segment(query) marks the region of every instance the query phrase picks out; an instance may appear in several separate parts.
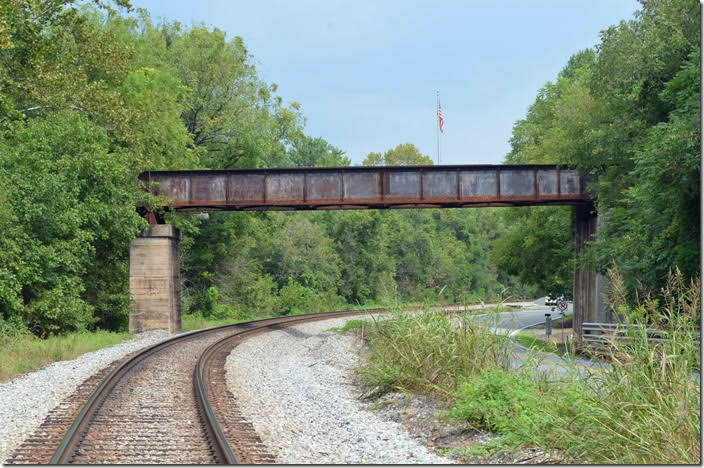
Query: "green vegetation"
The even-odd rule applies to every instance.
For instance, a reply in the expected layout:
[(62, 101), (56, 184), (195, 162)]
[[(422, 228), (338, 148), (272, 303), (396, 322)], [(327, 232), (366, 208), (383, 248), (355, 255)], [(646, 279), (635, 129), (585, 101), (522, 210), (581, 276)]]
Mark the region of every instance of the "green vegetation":
[(325, 331), (330, 331), (338, 333), (345, 333), (350, 330), (359, 328), (361, 329), (365, 328), (369, 328), (373, 323), (369, 320), (364, 320), (354, 319), (346, 322), (343, 326), (339, 327), (334, 327)]
[(391, 319), (375, 321), (374, 326), (364, 330), (369, 343), (369, 356), (367, 365), (360, 369), (360, 376), (365, 385), (381, 393), (392, 391), (417, 391), (446, 392), (455, 387), (459, 379), (492, 366), (508, 368), (511, 344), (507, 337), (491, 333), (483, 326), (458, 326), (449, 315), (443, 312), (417, 312), (399, 311), (393, 313)]
[(186, 314), (182, 316), (182, 330), (185, 331), (197, 330), (214, 327), (249, 321), (251, 318), (215, 318), (211, 317), (207, 318), (198, 313), (193, 314)]
[[(507, 163), (553, 163), (575, 167), (591, 176), (590, 189), (597, 197), (597, 210), (605, 223), (593, 250), (579, 261), (590, 262), (602, 273), (614, 263), (623, 273), (630, 299), (648, 292), (659, 292), (666, 280), (668, 271), (678, 266), (685, 278), (698, 277), (700, 268), (700, 35), (701, 14), (699, 1), (691, 0), (641, 0), (642, 8), (634, 17), (602, 31), (600, 44), (572, 56), (554, 82), (548, 82), (539, 92), (526, 117), (515, 123)], [(543, 291), (569, 292), (572, 254), (567, 246), (571, 235), (571, 211), (563, 208), (526, 208), (506, 213), (507, 236), (499, 240), (491, 258), (502, 271), (519, 276), (523, 281), (540, 285)]]
[[(435, 394), (448, 404), (446, 417), (463, 420), (476, 429), (492, 431), (501, 436), (486, 444), (465, 449), (468, 455), (483, 456), (528, 445), (554, 452), (566, 463), (629, 464), (700, 464), (700, 388), (694, 373), (700, 368), (699, 341), (700, 284), (695, 281), (687, 282), (681, 273), (675, 272), (670, 275), (660, 299), (650, 298), (631, 307), (624, 301), (625, 284), (614, 274), (612, 304), (628, 319), (632, 329), (627, 339), (612, 343), (605, 353), (612, 370), (588, 373), (579, 367), (553, 378), (538, 370), (535, 360), (527, 359), (521, 367), (510, 368), (511, 348), (509, 339), (495, 335), (486, 327), (453, 325), (447, 315), (435, 313), (396, 313), (389, 320), (374, 322), (364, 329), (370, 352), (358, 373), (371, 395), (397, 390)], [(671, 338), (667, 341), (648, 341), (644, 329), (656, 325)]]
[(18, 375), (39, 369), (53, 362), (73, 359), (85, 353), (128, 340), (132, 336), (125, 332), (118, 333), (105, 331), (85, 332), (70, 333), (60, 336), (50, 336), (44, 339), (25, 334), (17, 335), (4, 334), (0, 335), (0, 355), (4, 356), (0, 362), (0, 382), (4, 382)]
[[(146, 225), (135, 206), (157, 207), (155, 200), (143, 193), (136, 177), (143, 170), (253, 168), (300, 166), (349, 166), (349, 158), (322, 138), (306, 135), (300, 104), (276, 96), (277, 85), (262, 81), (243, 40), (202, 24), (188, 26), (165, 20), (156, 25), (144, 9), (129, 17), (129, 1), (99, 2), (13, 0), (0, 4), (0, 329), (42, 336), (86, 330), (126, 330), (131, 305), (128, 290), (128, 244)], [(213, 213), (209, 221), (200, 221), (190, 214), (166, 214), (168, 220), (183, 231), (181, 247), (184, 311), (190, 320), (235, 320), (401, 302), (460, 302), (478, 297), (496, 297), (510, 286), (514, 295), (525, 294), (527, 288), (492, 266), (487, 253), (504, 230), (497, 210), (412, 211), (401, 212), (309, 213)], [(365, 164), (433, 164), (412, 143), (404, 143), (383, 153), (370, 153)]]
[(527, 332), (521, 332), (513, 337), (516, 342), (530, 349), (534, 349), (539, 351), (551, 353), (558, 353), (561, 347), (554, 343), (543, 340), (536, 337), (532, 334)]

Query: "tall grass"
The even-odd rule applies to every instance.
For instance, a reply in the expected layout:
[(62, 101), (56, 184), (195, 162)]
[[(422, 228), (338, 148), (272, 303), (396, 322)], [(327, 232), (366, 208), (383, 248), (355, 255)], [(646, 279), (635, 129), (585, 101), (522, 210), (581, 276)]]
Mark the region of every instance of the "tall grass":
[[(563, 447), (568, 454), (597, 463), (642, 464), (662, 464), (701, 463), (701, 432), (700, 387), (697, 374), (700, 367), (700, 285), (698, 280), (685, 285), (679, 272), (674, 271), (659, 299), (646, 299), (634, 307), (629, 307), (619, 295), (621, 281), (616, 273), (612, 273), (612, 305), (626, 321), (628, 333), (625, 340), (613, 340), (609, 346), (608, 356), (612, 369), (586, 380), (574, 380), (581, 390), (581, 400), (579, 406), (570, 409), (557, 400), (552, 407), (564, 411), (562, 416), (556, 415), (552, 430), (541, 438), (543, 442)], [(669, 338), (665, 341), (648, 340), (646, 328), (656, 326)]]
[[(446, 314), (438, 312), (421, 313), (397, 312), (389, 320), (376, 322), (364, 330), (369, 343), (369, 355), (359, 372), (364, 384), (381, 393), (394, 390), (438, 394), (446, 398), (451, 408), (446, 416), (464, 420), (476, 428), (490, 430), (503, 435), (479, 450), (500, 451), (527, 444), (559, 453), (565, 462), (609, 464), (701, 464), (701, 424), (699, 371), (701, 367), (700, 346), (700, 285), (698, 281), (686, 284), (676, 270), (658, 299), (647, 297), (631, 307), (625, 301), (618, 275), (612, 275), (612, 305), (628, 330), (626, 338), (612, 341), (606, 351), (611, 370), (589, 372), (576, 368), (558, 377), (539, 371), (532, 359), (519, 369), (509, 367), (511, 344), (505, 336), (496, 336), (489, 328), (478, 325), (460, 326)], [(646, 328), (658, 328), (667, 340), (648, 340)]]
[(483, 325), (456, 324), (448, 314), (440, 311), (421, 312), (395, 311), (390, 319), (374, 321), (366, 330), (369, 346), (369, 353), (366, 364), (358, 372), (367, 387), (376, 388), (378, 392), (399, 391), (433, 392), (447, 395), (461, 379), (489, 367), (509, 368), (511, 341), (505, 336), (489, 333)]
[(84, 331), (41, 339), (31, 334), (7, 335), (0, 335), (0, 354), (2, 358), (0, 362), (0, 382), (4, 382), (18, 375), (41, 368), (53, 362), (73, 359), (88, 352), (125, 341), (132, 336), (128, 333), (119, 333), (103, 331), (88, 332)]

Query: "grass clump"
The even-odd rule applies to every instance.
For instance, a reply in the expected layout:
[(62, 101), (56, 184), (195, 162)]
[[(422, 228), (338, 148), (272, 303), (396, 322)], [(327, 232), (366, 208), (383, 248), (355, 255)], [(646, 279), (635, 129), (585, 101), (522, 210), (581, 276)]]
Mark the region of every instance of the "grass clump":
[[(523, 444), (558, 450), (571, 462), (606, 464), (700, 464), (701, 437), (700, 388), (695, 373), (700, 367), (698, 339), (699, 335), (699, 282), (685, 287), (681, 284), (666, 291), (665, 299), (647, 301), (635, 307), (618, 304), (618, 311), (625, 320), (626, 337), (610, 343), (607, 356), (612, 369), (585, 376), (575, 371), (561, 376), (560, 381), (551, 380), (535, 371), (514, 375), (492, 368), (469, 378), (453, 393), (454, 405), (447, 415), (467, 421), (477, 428), (491, 430), (502, 435), (483, 449), (501, 449)], [(646, 328), (656, 326), (669, 339), (664, 341), (648, 340)], [(618, 291), (618, 279), (612, 281)]]
[[(468, 453), (475, 456), (483, 456), (516, 448), (525, 444), (539, 444), (545, 446), (546, 441), (539, 435), (549, 433), (553, 425), (569, 414), (564, 412), (567, 407), (570, 414), (582, 405), (578, 386), (563, 384), (558, 388), (544, 380), (536, 379), (534, 375), (493, 368), (471, 376), (461, 383), (457, 390), (453, 392), (454, 403), (452, 409), (445, 414), (446, 417), (464, 420), (477, 430), (488, 430), (501, 436), (482, 446), (473, 447)], [(558, 399), (562, 404), (558, 407), (554, 406)]]
[(470, 325), (453, 323), (452, 317), (441, 311), (419, 312), (397, 311), (389, 319), (373, 321), (373, 326), (365, 328), (369, 346), (369, 353), (366, 364), (358, 371), (365, 386), (377, 389), (379, 393), (391, 391), (429, 392), (447, 395), (455, 388), (460, 380), (489, 367), (508, 368), (511, 352), (510, 340), (505, 336), (491, 334), (483, 325), (477, 324)]
[(246, 315), (237, 315), (221, 317), (215, 316), (205, 317), (199, 313), (192, 314), (187, 314), (182, 316), (182, 331), (188, 331), (197, 330), (214, 327), (244, 322), (254, 320), (253, 317)]
[(73, 359), (88, 352), (123, 342), (132, 336), (126, 332), (118, 333), (99, 330), (90, 332), (86, 331), (72, 333), (59, 336), (53, 336), (43, 339), (30, 334), (0, 335), (0, 354), (4, 357), (0, 362), (0, 382), (4, 382), (18, 375), (39, 369), (53, 362)]
[(524, 332), (519, 332), (514, 338), (515, 341), (525, 347), (531, 349), (551, 353), (557, 353), (559, 350), (557, 345), (553, 343), (540, 339), (536, 337), (530, 333)]
[[(700, 285), (698, 280), (685, 285), (679, 271), (671, 274), (659, 300), (647, 298), (632, 308), (627, 305), (623, 295), (619, 297), (622, 282), (616, 273), (611, 272), (612, 306), (625, 321), (626, 338), (610, 342), (607, 356), (612, 370), (578, 383), (583, 388), (583, 411), (574, 411), (556, 425), (550, 438), (576, 456), (585, 457), (596, 463), (643, 464), (701, 464), (701, 435), (700, 386), (694, 373), (700, 368)], [(669, 339), (662, 341), (648, 340), (647, 328), (657, 328)]]
[[(565, 463), (618, 464), (701, 464), (701, 404), (699, 378), (700, 360), (700, 285), (697, 280), (687, 285), (676, 271), (658, 299), (646, 299), (632, 306), (619, 299), (619, 278), (612, 275), (613, 308), (624, 321), (624, 334), (602, 351), (610, 365), (610, 370), (586, 373), (576, 365), (568, 372), (557, 374), (540, 372), (535, 360), (528, 360), (520, 369), (509, 367), (511, 356), (510, 340), (469, 319), (458, 322), (442, 312), (395, 312), (389, 320), (376, 321), (365, 330), (369, 352), (359, 372), (364, 384), (380, 393), (395, 391), (440, 394), (450, 405), (446, 417), (464, 420), (476, 429), (493, 431), (501, 436), (484, 445), (468, 449), (468, 453), (482, 457), (527, 444), (559, 455)], [(657, 329), (664, 340), (649, 340), (647, 329)]]
[(367, 328), (373, 324), (369, 320), (353, 319), (346, 322), (343, 326), (339, 327), (335, 327), (325, 330), (327, 331), (339, 333), (344, 333), (352, 329), (361, 328)]

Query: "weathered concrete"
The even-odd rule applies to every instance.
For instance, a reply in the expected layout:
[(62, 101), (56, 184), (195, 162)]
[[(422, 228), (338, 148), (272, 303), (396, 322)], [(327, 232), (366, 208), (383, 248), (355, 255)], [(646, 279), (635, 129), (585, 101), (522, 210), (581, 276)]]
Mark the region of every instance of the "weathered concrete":
[(588, 242), (595, 240), (597, 232), (602, 222), (595, 212), (593, 207), (584, 207), (576, 206), (575, 211), (575, 233), (574, 237), (577, 259), (574, 270), (574, 297), (573, 328), (577, 337), (581, 337), (582, 323), (587, 322), (614, 322), (614, 316), (606, 304), (605, 300), (608, 294), (608, 282), (606, 277), (596, 272), (591, 262), (583, 263), (580, 257), (588, 246)]
[(135, 312), (129, 316), (129, 332), (134, 333), (157, 329), (168, 330), (171, 334), (181, 331), (180, 270), (179, 248), (180, 230), (170, 225), (163, 224), (151, 226), (130, 243), (130, 290)]

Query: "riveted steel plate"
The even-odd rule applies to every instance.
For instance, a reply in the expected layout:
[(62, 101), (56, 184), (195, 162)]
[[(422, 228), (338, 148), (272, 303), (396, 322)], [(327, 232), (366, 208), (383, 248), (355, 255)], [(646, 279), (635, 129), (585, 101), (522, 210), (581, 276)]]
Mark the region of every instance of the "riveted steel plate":
[(230, 174), (228, 182), (228, 199), (234, 203), (239, 203), (262, 202), (265, 200), (265, 176), (262, 174)]
[(483, 199), (491, 197), (496, 197), (498, 192), (498, 176), (496, 170), (484, 171), (463, 171), (460, 173), (461, 189), (461, 195), (462, 199), (466, 199), (479, 198)]
[(159, 185), (156, 190), (156, 194), (171, 198), (175, 202), (187, 202), (190, 198), (190, 178), (186, 177), (178, 178), (180, 177), (171, 177), (165, 176), (163, 177), (156, 177), (151, 180)]
[(427, 172), (423, 173), (423, 200), (434, 199), (457, 199), (459, 195), (458, 190), (458, 171), (442, 171), (440, 172)]
[(539, 194), (542, 195), (558, 195), (558, 178), (556, 170), (537, 170)]
[(306, 196), (307, 200), (342, 200), (342, 175), (338, 172), (334, 173), (312, 173), (307, 175), (307, 191)]
[(378, 172), (366, 172), (354, 173), (345, 171), (343, 174), (344, 184), (344, 200), (371, 199), (382, 199), (380, 188), (380, 180), (381, 174)]
[(531, 197), (537, 195), (535, 192), (535, 183), (533, 170), (517, 170), (501, 170), (501, 197)]
[(274, 174), (269, 174), (266, 179), (266, 198), (270, 201), (304, 201), (304, 174), (280, 174), (276, 173)]
[(420, 172), (416, 170), (417, 171), (392, 172), (388, 173), (388, 190), (385, 194), (385, 197), (390, 199), (399, 198), (420, 198), (421, 195)]
[(560, 176), (561, 194), (566, 195), (576, 195), (580, 194), (580, 182), (579, 184), (580, 177), (578, 172), (573, 170), (560, 170)]
[(203, 175), (195, 175), (191, 177), (191, 202), (209, 201), (222, 202), (226, 201), (226, 176), (224, 175), (211, 176)]

